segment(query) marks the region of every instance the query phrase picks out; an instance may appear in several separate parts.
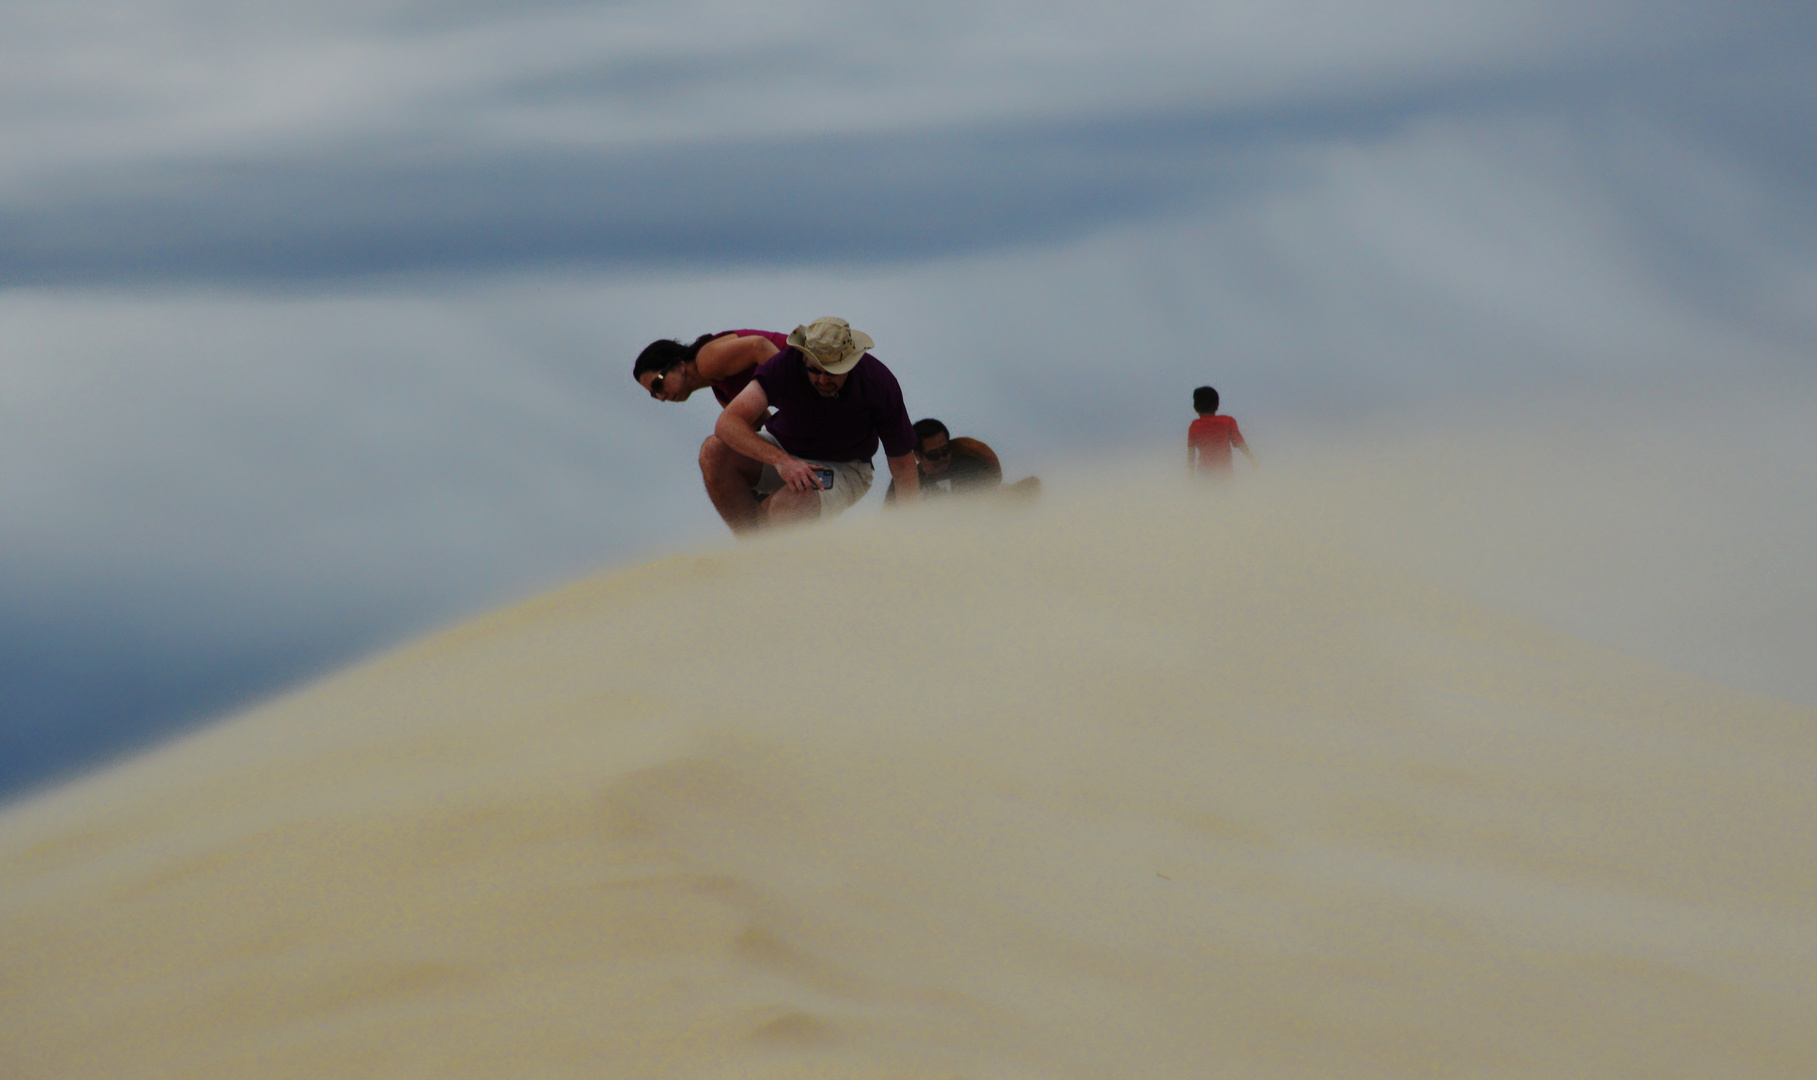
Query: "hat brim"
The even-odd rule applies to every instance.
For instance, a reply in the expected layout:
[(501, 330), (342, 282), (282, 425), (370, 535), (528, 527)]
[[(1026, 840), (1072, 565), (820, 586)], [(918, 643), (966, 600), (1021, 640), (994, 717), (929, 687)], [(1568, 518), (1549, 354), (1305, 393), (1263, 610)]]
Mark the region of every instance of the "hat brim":
[(842, 375), (854, 369), (865, 354), (862, 349), (842, 362), (831, 364), (819, 361), (817, 356), (816, 361), (820, 364), (820, 368), (830, 375)]
[(823, 370), (832, 375), (845, 374), (854, 368), (873, 345), (873, 340), (868, 335), (856, 330), (849, 330), (854, 346), (844, 357), (830, 361), (806, 345), (804, 327), (799, 327), (786, 337), (787, 344), (813, 360)]

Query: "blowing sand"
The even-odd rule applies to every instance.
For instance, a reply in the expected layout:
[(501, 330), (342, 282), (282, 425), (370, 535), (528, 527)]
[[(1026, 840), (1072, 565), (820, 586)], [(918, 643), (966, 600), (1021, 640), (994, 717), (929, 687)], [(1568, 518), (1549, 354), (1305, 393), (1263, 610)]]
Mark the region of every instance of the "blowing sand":
[(131, 1077), (1795, 1077), (1817, 1075), (1817, 710), (1711, 685), (1548, 631), (1364, 553), (1350, 500), (1279, 470), (1216, 492), (1169, 487), (1067, 495), (1025, 508), (963, 507), (852, 520), (598, 576), (379, 658), (140, 759), (16, 806), (0, 817), (0, 1076), (24, 1078)]

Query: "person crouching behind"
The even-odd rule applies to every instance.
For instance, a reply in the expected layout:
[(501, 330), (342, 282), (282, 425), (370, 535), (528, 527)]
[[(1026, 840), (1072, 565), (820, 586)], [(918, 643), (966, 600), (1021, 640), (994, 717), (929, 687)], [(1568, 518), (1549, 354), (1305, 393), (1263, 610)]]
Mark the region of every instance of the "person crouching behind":
[[(1003, 485), (1001, 462), (990, 446), (973, 437), (951, 437), (948, 428), (938, 419), (928, 418), (915, 422), (914, 429), (918, 439), (915, 454), (921, 497), (995, 492), (1030, 497), (1039, 493), (1040, 481), (1034, 477), (1028, 477), (1007, 486)], [(894, 502), (898, 493), (893, 481), (885, 496), (885, 502)]]

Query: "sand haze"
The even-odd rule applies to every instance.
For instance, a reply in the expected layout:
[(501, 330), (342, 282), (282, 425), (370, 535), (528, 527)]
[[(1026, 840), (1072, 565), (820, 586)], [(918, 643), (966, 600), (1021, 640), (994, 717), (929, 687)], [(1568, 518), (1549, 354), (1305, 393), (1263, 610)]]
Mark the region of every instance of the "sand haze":
[[(1194, 487), (1162, 465), (1056, 479), (1042, 503), (868, 515), (604, 573), (377, 658), (146, 756), (10, 808), (0, 820), (0, 1073), (21, 1078), (132, 1077), (1789, 1077), (1817, 1070), (1816, 709), (1707, 682), (1566, 634), (1492, 598), (1547, 565), (1469, 571), (1496, 558), (1441, 527), (1470, 479), (1451, 465), (1371, 471), (1332, 457)], [(1562, 474), (1501, 497), (1510, 518), (1556, 514)]]

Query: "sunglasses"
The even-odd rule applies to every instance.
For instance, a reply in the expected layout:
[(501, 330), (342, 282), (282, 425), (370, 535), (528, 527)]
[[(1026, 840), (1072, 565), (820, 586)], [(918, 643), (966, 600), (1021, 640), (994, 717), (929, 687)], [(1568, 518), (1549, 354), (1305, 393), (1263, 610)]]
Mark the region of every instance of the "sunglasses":
[(934, 449), (921, 449), (922, 457), (932, 460), (942, 460), (950, 456), (952, 449), (951, 444), (949, 443)]
[(664, 391), (664, 386), (666, 375), (674, 369), (673, 368), (655, 376), (649, 386), (649, 392), (653, 398), (660, 398)]

